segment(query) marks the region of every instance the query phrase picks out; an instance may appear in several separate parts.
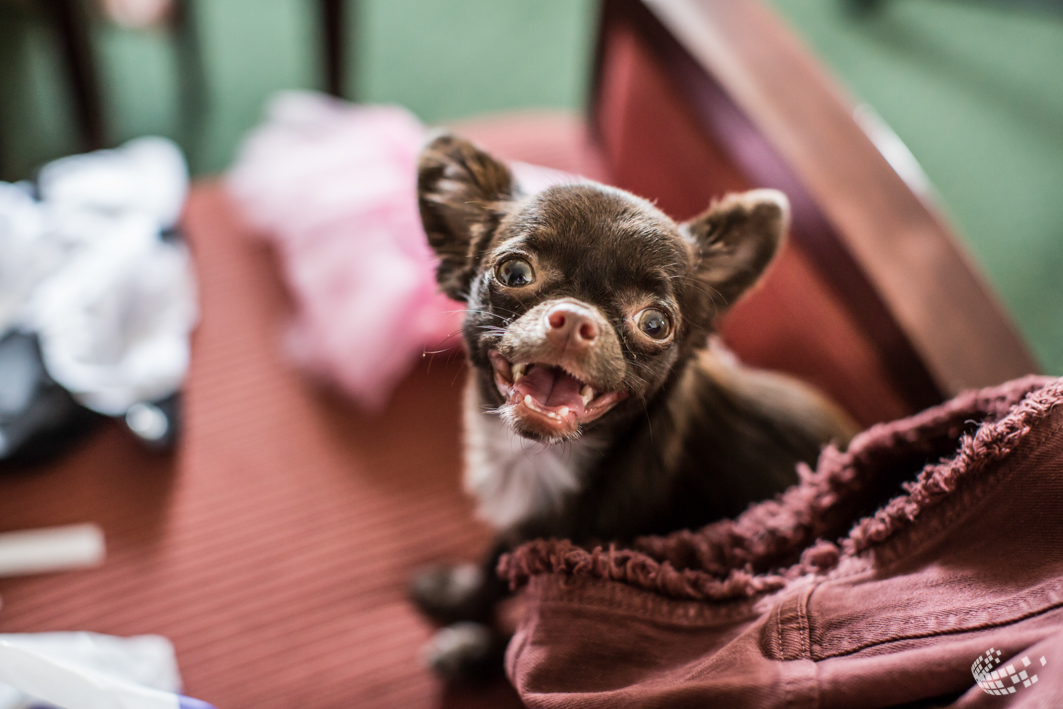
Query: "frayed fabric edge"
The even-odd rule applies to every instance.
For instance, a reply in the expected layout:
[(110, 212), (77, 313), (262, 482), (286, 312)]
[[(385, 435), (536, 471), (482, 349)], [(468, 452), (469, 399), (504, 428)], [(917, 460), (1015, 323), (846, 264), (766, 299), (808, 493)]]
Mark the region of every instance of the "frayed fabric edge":
[[(841, 560), (861, 553), (910, 527), (921, 511), (940, 505), (962, 482), (971, 480), (1014, 450), (1032, 427), (1063, 401), (1063, 379), (1030, 376), (995, 387), (965, 393), (911, 417), (873, 426), (853, 439), (846, 453), (829, 446), (823, 451), (815, 470), (799, 465), (800, 482), (775, 499), (757, 503), (734, 520), (722, 520), (699, 530), (637, 539), (632, 548), (604, 547), (585, 549), (565, 540), (536, 540), (501, 558), (497, 572), (515, 589), (525, 585), (533, 575), (550, 574), (615, 581), (677, 599), (730, 601), (779, 591), (792, 579), (833, 569)], [(848, 536), (837, 544), (822, 538), (845, 515), (845, 500), (867, 484), (861, 472), (888, 467), (889, 460), (936, 447), (943, 438), (956, 441), (951, 455), (927, 466), (905, 486), (906, 493), (891, 499), (870, 516), (855, 521)], [(973, 421), (980, 423), (973, 432), (964, 432)], [(800, 560), (786, 567), (783, 562), (796, 557)]]

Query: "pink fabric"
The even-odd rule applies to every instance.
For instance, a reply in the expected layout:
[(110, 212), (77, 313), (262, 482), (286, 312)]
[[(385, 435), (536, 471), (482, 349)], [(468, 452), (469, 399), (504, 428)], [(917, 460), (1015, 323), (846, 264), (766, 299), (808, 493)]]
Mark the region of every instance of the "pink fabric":
[[(337, 384), (365, 408), (378, 410), (401, 378), (422, 353), (459, 347), (463, 307), (438, 293), (434, 275), (436, 259), (427, 244), (417, 208), (416, 163), (426, 130), (412, 114), (396, 106), (355, 106), (313, 92), (291, 92), (278, 95), (269, 106), (267, 122), (250, 135), (226, 181), (250, 225), (275, 245), (297, 311), (286, 341), (288, 351), (303, 368)], [(574, 179), (570, 174), (516, 162), (513, 168), (525, 192), (534, 192), (549, 184)], [(480, 127), (491, 139), (499, 136)]]
[[(524, 586), (527, 610), (507, 655), (508, 670), (525, 703), (532, 707), (784, 707), (885, 707), (920, 702), (919, 706), (1058, 706), (1063, 668), (1063, 380), (1032, 377), (966, 395), (910, 418), (873, 427), (853, 440), (847, 453), (829, 451), (780, 499), (757, 504), (738, 518), (695, 531), (639, 540), (631, 547), (587, 550), (556, 540), (532, 542), (502, 561), (501, 570), (517, 586)], [(975, 678), (976, 661), (992, 648), (997, 676)]]
[(288, 352), (305, 368), (334, 381), (366, 408), (377, 409), (424, 349), (446, 348), (461, 325), (462, 309), (438, 292), (434, 278), (435, 260), (422, 232), (416, 201), (416, 161), (425, 130), (414, 117), (401, 108), (352, 106), (314, 94), (282, 94), (270, 105), (268, 122), (250, 136), (229, 176), (228, 185), (250, 223), (278, 248), (284, 276), (296, 302), (297, 313), (287, 339)]

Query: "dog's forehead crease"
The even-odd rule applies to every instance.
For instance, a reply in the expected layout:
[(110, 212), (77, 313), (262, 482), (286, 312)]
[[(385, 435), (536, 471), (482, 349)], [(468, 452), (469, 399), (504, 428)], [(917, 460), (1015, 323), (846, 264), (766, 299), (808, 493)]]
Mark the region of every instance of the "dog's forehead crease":
[(592, 270), (595, 278), (619, 279), (628, 282), (636, 281), (659, 290), (671, 279), (684, 274), (689, 264), (689, 247), (679, 234), (675, 223), (646, 201), (625, 193), (596, 185), (571, 185), (548, 189), (528, 202), (499, 235), (502, 243), (497, 244), (502, 250), (517, 249), (533, 252), (539, 257), (551, 260), (564, 271), (575, 277), (580, 270)]
[(605, 228), (635, 234), (657, 232), (662, 236), (673, 233), (675, 229), (674, 222), (647, 201), (622, 191), (596, 184), (572, 184), (552, 187), (544, 190), (527, 203), (518, 219), (529, 227), (548, 230), (558, 234), (574, 230), (599, 230)]

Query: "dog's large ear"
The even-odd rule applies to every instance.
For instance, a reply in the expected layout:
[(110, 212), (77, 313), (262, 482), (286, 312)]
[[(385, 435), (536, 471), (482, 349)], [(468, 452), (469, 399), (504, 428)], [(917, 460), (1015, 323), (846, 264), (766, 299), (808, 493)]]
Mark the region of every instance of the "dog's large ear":
[(720, 313), (727, 309), (759, 279), (777, 252), (787, 230), (789, 219), (789, 202), (784, 194), (775, 190), (762, 189), (727, 195), (699, 216), (681, 225), (681, 230), (695, 246), (698, 260), (697, 275), (700, 281), (714, 290), (713, 299)]
[(448, 134), (442, 134), (430, 142), (423, 150), (419, 158), (418, 191), (419, 209), (428, 241), (441, 260), (437, 270), (437, 280), (443, 292), (456, 300), (463, 300), (492, 234), (505, 214), (506, 205), (514, 199), (516, 188), (512, 174), (506, 166), (464, 139)]

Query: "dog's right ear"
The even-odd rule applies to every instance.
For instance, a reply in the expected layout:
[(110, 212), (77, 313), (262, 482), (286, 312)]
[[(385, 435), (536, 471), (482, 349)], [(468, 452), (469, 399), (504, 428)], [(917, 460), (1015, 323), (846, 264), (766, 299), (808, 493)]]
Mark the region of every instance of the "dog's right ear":
[(726, 195), (705, 212), (680, 226), (681, 231), (695, 246), (698, 256), (697, 274), (700, 281), (709, 287), (716, 297), (717, 314), (728, 308), (758, 281), (778, 251), (788, 226), (790, 209), (789, 202), (783, 193), (768, 188)]
[(429, 243), (441, 260), (437, 270), (437, 281), (444, 293), (456, 300), (464, 300), (484, 252), (509, 203), (514, 199), (516, 188), (512, 174), (506, 166), (466, 140), (449, 134), (443, 134), (431, 141), (422, 151), (419, 159), (418, 188), (419, 210)]

